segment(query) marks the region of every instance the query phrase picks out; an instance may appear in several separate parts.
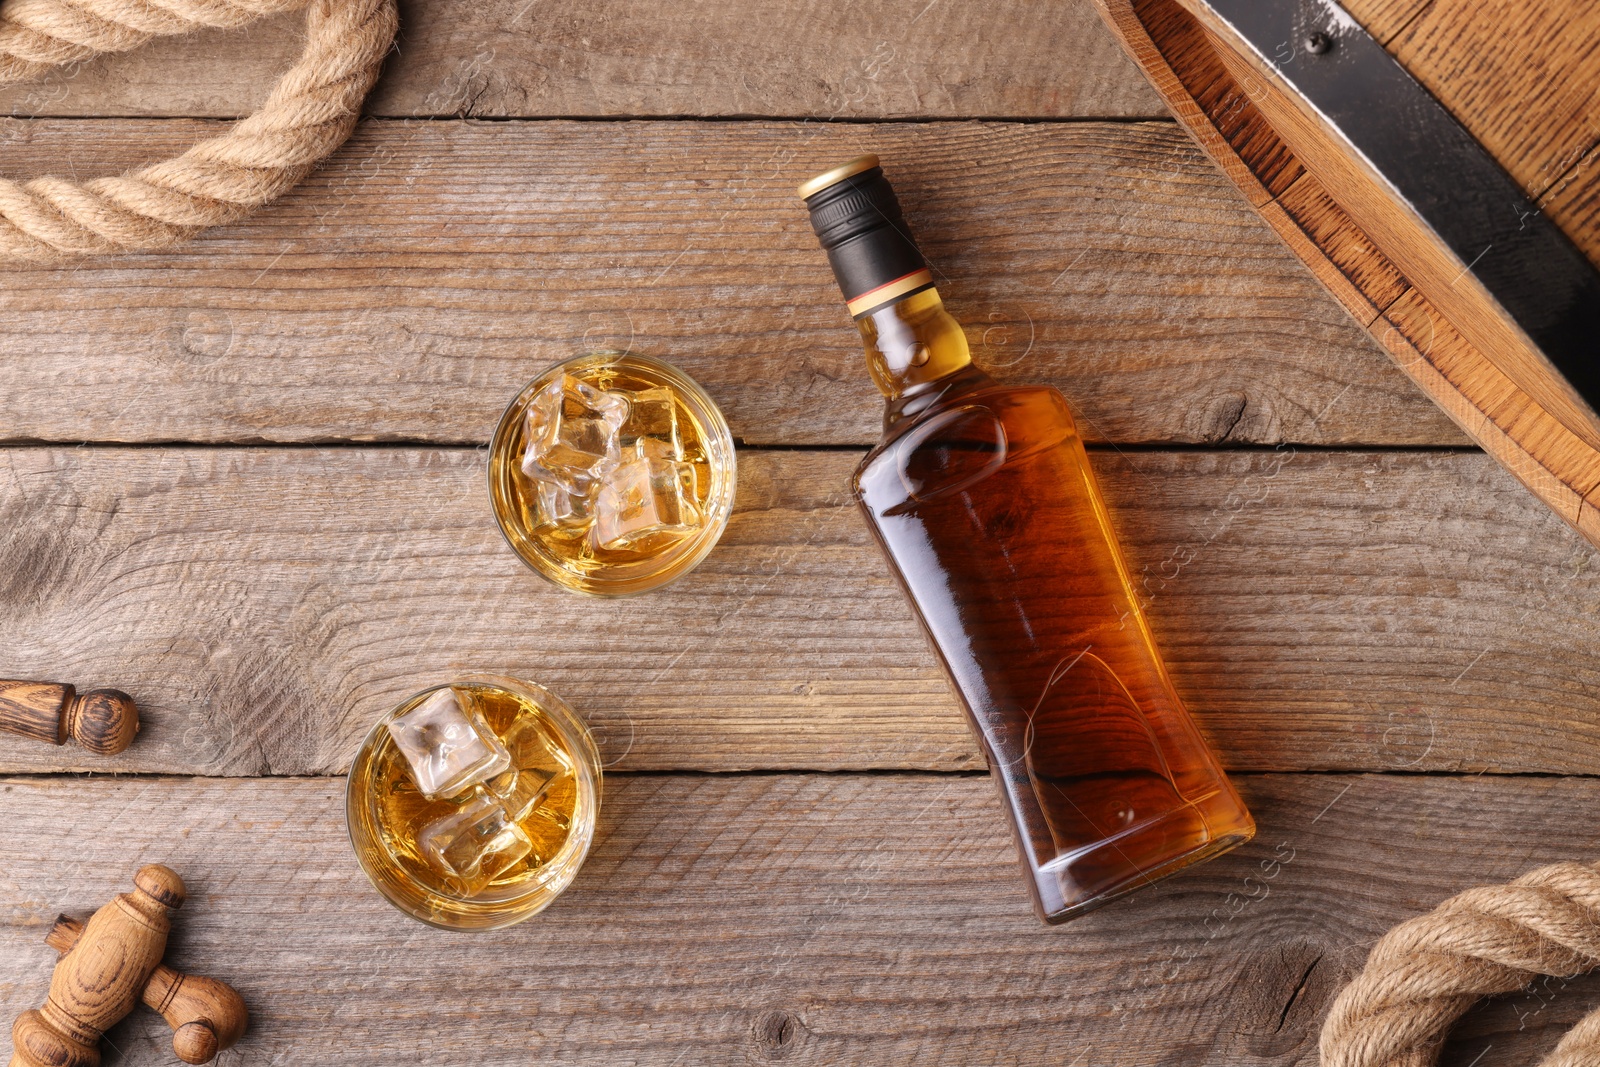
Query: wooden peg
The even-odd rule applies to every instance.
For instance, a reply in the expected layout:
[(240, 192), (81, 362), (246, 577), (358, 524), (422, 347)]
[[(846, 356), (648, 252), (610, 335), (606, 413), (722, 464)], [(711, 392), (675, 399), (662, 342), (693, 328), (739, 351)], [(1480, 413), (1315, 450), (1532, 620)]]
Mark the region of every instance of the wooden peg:
[[(218, 980), (182, 974), (163, 964), (156, 966), (142, 992), (143, 1003), (164, 1017), (174, 1030), (173, 1047), (178, 1057), (188, 1064), (202, 1064), (211, 1060), (218, 1052), (235, 1044), (247, 1028), (248, 1014), (242, 999), (232, 987)], [(67, 916), (59, 916), (45, 940), (48, 944), (64, 955), (74, 946), (84, 930), (84, 924)]]
[(105, 1030), (130, 1013), (163, 955), (170, 926), (170, 916), (185, 900), (185, 888), (179, 875), (162, 865), (149, 865), (136, 872), (134, 893), (121, 894), (93, 914), (79, 937), (75, 950), (64, 955), (54, 968), (48, 997), (41, 1009), (25, 1011), (14, 1023), (12, 1067), (97, 1067), (100, 1061), (98, 1041)]
[(19, 1015), (13, 1028), (13, 1053), (9, 1067), (99, 1067), (98, 1043), (104, 1031), (128, 1014), (140, 999), (160, 1012), (174, 1028), (173, 1049), (187, 1063), (204, 1063), (243, 1034), (247, 1021), (244, 1005), (232, 988), (214, 980), (184, 976), (161, 964), (172, 914), (185, 900), (185, 888), (179, 875), (162, 865), (149, 865), (136, 872), (134, 893), (122, 894), (95, 912), (86, 925), (69, 919), (58, 920), (45, 940), (63, 954), (55, 967), (45, 1005)]
[(98, 689), (77, 694), (72, 684), (0, 680), (0, 730), (60, 745), (70, 737), (91, 752), (102, 755), (116, 754), (126, 749), (139, 729), (138, 713), (131, 698), (118, 690)]

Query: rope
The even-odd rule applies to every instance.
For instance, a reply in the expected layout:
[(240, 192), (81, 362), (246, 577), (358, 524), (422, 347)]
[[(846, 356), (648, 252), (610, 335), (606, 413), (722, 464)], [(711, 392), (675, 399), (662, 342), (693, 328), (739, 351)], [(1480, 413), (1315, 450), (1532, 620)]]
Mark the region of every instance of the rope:
[[(48, 176), (22, 183), (0, 178), (0, 260), (51, 260), (73, 255), (162, 248), (181, 242), (206, 227), (237, 219), (293, 187), (349, 136), (396, 33), (396, 0), (310, 0), (305, 53), (282, 77), (260, 109), (222, 134), (197, 143), (180, 156), (117, 176), (79, 183)], [(102, 54), (129, 50), (158, 35), (177, 35), (208, 27), (236, 27), (263, 16), (306, 6), (308, 0), (8, 0), (0, 17), (0, 83), (35, 77), (48, 69)]]
[[(1430, 1067), (1435, 1061), (1449, 1028), (1478, 998), (1524, 989), (1537, 975), (1570, 978), (1600, 965), (1600, 866), (1563, 862), (1534, 870), (1506, 885), (1472, 888), (1444, 902), (1434, 912), (1400, 923), (1376, 943), (1362, 972), (1337, 996), (1322, 1030), (1320, 1047), (1323, 1067)], [(1540, 1067), (1575, 1067), (1600, 1063), (1600, 1010), (1572, 1027)]]

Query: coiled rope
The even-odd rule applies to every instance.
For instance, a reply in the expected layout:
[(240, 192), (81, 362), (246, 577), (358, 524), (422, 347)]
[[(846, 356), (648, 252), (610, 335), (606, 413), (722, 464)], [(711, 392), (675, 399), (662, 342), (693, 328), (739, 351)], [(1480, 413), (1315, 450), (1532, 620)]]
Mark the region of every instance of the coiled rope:
[[(182, 241), (204, 228), (237, 219), (289, 190), (348, 138), (394, 38), (398, 23), (395, 0), (311, 0), (307, 14), (307, 46), (298, 61), (282, 76), (261, 108), (219, 135), (197, 143), (180, 156), (117, 176), (78, 182), (45, 176), (22, 183), (0, 178), (0, 260), (50, 260), (75, 255), (163, 248)], [(49, 69), (103, 54), (129, 50), (156, 36), (178, 35), (209, 27), (231, 27), (307, 5), (307, 0), (9, 0), (0, 11), (0, 84), (36, 77)]]
[[(1600, 966), (1600, 866), (1563, 862), (1537, 869), (1506, 885), (1472, 888), (1446, 901), (1433, 912), (1399, 924), (1376, 943), (1363, 970), (1336, 998), (1320, 1036), (1323, 1067), (1428, 1067), (1434, 1063), (1450, 1026), (1480, 998), (1524, 989), (1536, 976), (1572, 977)], [(1595, 1011), (1568, 1031), (1540, 1067), (1592, 1067), (1600, 1062), (1600, 1011)]]

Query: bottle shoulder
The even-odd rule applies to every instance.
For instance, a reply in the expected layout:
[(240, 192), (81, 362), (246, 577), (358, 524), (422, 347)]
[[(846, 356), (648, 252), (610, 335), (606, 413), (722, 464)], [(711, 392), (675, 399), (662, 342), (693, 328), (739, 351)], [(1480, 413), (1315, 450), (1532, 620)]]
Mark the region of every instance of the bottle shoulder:
[(1064, 396), (1053, 386), (1037, 384), (1003, 384), (990, 381), (975, 388), (943, 395), (917, 412), (894, 423), (858, 465), (851, 485), (858, 500), (871, 491), (876, 471), (895, 471), (897, 476), (912, 461), (911, 454), (933, 449), (992, 455), (993, 464), (1012, 463), (1076, 437), (1076, 426)]

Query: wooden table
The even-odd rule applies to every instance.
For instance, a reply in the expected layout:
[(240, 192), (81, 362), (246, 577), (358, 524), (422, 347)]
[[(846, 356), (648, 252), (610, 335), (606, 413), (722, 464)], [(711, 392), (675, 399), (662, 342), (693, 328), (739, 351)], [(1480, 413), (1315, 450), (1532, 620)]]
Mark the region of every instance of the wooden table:
[[(1600, 856), (1600, 567), (1594, 550), (1471, 446), (1315, 283), (1171, 121), (1084, 2), (833, 0), (734, 7), (698, 0), (625, 7), (568, 0), (414, 0), (403, 5), (404, 39), (353, 142), (280, 204), (183, 250), (0, 276), (5, 385), (0, 391), (0, 674), (125, 687), (145, 708), (145, 732), (121, 758), (0, 741), (0, 1015), (38, 1004), (53, 961), (42, 937), (57, 911), (86, 915), (151, 860), (179, 868), (191, 889), (171, 960), (236, 983), (254, 1018), (229, 1064), (730, 1064), (1312, 1064), (1321, 1014), (1379, 933), (1458, 890), (1559, 858)], [(865, 149), (881, 153), (982, 363), (1006, 378), (1055, 382), (1074, 402), (1173, 675), (1261, 822), (1251, 846), (1056, 931), (1033, 920), (975, 743), (845, 492), (881, 413), (846, 315), (792, 188), (798, 180)], [(341, 773), (370, 722), (419, 686), (475, 669), (527, 675), (563, 694), (601, 734), (609, 774), (598, 842), (574, 889), (544, 916), (499, 935), (448, 936), (395, 913), (366, 885), (345, 842)], [(484, 489), (484, 445), (503, 404), (548, 362), (609, 342), (676, 361), (718, 397), (741, 444), (739, 504), (719, 549), (677, 586), (632, 601), (596, 603), (554, 590), (519, 565), (495, 532)], [(2, 95), (0, 166), (6, 174), (110, 172), (172, 151), (255, 105), (298, 47), (294, 19), (172, 43)], [(1588, 1007), (1600, 983), (1552, 983), (1469, 1016), (1448, 1062), (1527, 1063)], [(171, 1064), (166, 1025), (143, 1010), (110, 1034), (109, 1063)]]

